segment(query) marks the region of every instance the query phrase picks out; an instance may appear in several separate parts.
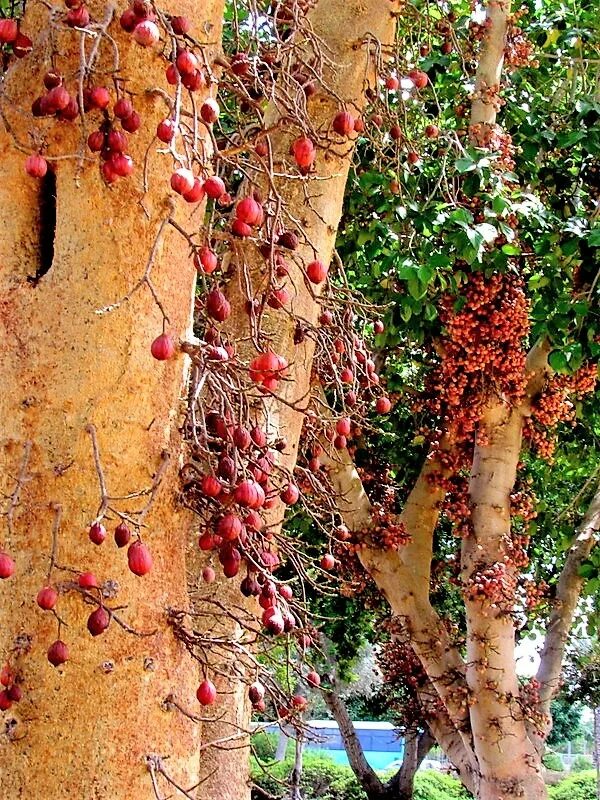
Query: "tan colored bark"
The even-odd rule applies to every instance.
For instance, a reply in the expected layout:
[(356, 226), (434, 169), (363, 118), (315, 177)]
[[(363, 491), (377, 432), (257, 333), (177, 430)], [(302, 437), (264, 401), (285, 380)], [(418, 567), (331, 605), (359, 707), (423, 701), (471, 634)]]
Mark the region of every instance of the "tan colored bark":
[[(23, 173), (24, 156), (5, 132), (0, 133), (0, 204), (5, 222), (0, 243), (1, 318), (4, 330), (0, 364), (3, 390), (1, 397), (0, 493), (12, 494), (27, 442), (31, 443), (31, 455), (11, 531), (3, 531), (4, 546), (16, 560), (17, 574), (0, 586), (0, 655), (7, 658), (18, 636), (30, 639), (31, 649), (16, 660), (24, 699), (3, 716), (4, 730), (0, 745), (0, 794), (4, 800), (20, 798), (120, 800), (156, 798), (145, 760), (154, 753), (179, 785), (187, 788), (198, 780), (198, 726), (180, 714), (165, 711), (161, 703), (170, 692), (186, 703), (193, 698), (198, 679), (189, 658), (166, 624), (165, 609), (186, 606), (185, 544), (192, 519), (176, 505), (179, 441), (177, 433), (178, 402), (184, 387), (186, 360), (181, 357), (160, 364), (151, 358), (149, 346), (163, 324), (157, 307), (145, 287), (113, 313), (101, 315), (96, 311), (124, 296), (142, 274), (162, 220), (171, 212), (167, 177), (171, 166), (163, 158), (152, 154), (149, 165), (150, 192), (141, 197), (141, 168), (144, 151), (165, 108), (142, 92), (153, 81), (162, 85), (165, 64), (153, 54), (121, 42), (121, 65), (145, 124), (130, 144), (138, 167), (136, 177), (109, 189), (100, 181), (97, 165), (86, 164), (79, 173), (76, 159), (55, 161), (57, 184), (57, 221), (52, 269), (36, 283), (29, 282), (39, 266), (37, 183)], [(154, 571), (142, 578), (134, 576), (110, 538), (99, 548), (89, 541), (86, 529), (97, 514), (100, 497), (90, 438), (85, 428), (91, 423), (96, 427), (101, 462), (110, 495), (121, 496), (148, 488), (166, 450), (171, 458), (142, 534), (154, 557)], [(147, 637), (126, 633), (113, 620), (107, 632), (95, 640), (86, 631), (86, 618), (92, 609), (75, 591), (61, 595), (57, 609), (68, 625), (60, 633), (72, 652), (69, 662), (57, 670), (46, 661), (46, 649), (57, 636), (57, 620), (34, 604), (37, 591), (46, 582), (56, 503), (62, 508), (57, 561), (76, 571), (53, 571), (52, 582), (69, 582), (78, 571), (92, 569), (101, 580), (117, 580), (120, 592), (110, 605), (126, 605), (119, 617)], [(153, 269), (154, 283), (170, 318), (169, 328), (177, 339), (190, 331), (194, 276), (185, 242), (166, 226)], [(31, 119), (12, 110), (29, 107), (47, 63), (44, 46), (8, 74), (4, 109), (19, 140), (27, 142)], [(50, 155), (77, 152), (79, 127), (49, 124)], [(190, 14), (200, 37), (205, 22), (218, 32), (222, 15), (219, 2), (209, 3), (199, 13), (190, 3), (177, 2), (177, 12)], [(55, 65), (72, 75), (78, 35), (73, 31), (57, 36), (61, 54)], [(23, 28), (45, 31), (45, 8), (32, 5)], [(145, 503), (143, 496), (114, 504), (132, 514)], [(190, 211), (179, 207), (176, 213), (183, 224)], [(155, 776), (162, 793), (169, 787), (162, 776)], [(105, 10), (98, 5), (91, 12), (101, 18)]]

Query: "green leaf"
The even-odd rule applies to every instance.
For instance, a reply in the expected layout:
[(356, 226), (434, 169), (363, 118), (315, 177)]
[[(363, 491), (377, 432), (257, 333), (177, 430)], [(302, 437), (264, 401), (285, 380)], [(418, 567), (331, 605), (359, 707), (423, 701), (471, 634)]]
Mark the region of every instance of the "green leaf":
[(455, 167), (457, 171), (461, 174), (471, 171), (475, 170), (477, 167), (477, 165), (473, 159), (468, 157), (464, 157), (455, 160)]
[(549, 364), (551, 368), (555, 371), (564, 373), (569, 371), (567, 358), (563, 351), (559, 350), (554, 350), (549, 354), (548, 359)]

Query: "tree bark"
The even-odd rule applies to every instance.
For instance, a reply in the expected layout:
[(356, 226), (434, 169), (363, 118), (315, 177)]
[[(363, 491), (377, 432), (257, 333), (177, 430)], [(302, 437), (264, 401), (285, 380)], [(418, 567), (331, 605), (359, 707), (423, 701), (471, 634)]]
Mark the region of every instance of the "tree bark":
[[(184, 789), (197, 782), (199, 727), (183, 715), (165, 711), (164, 699), (172, 693), (185, 705), (193, 700), (198, 677), (187, 655), (166, 624), (166, 608), (188, 606), (184, 550), (192, 519), (178, 506), (179, 404), (186, 377), (188, 360), (180, 357), (159, 364), (150, 356), (150, 343), (162, 330), (162, 315), (145, 285), (111, 314), (96, 313), (123, 297), (142, 276), (148, 256), (154, 249), (153, 282), (169, 316), (169, 329), (176, 338), (190, 334), (195, 273), (184, 241), (164, 222), (171, 213), (184, 225), (188, 211), (172, 208), (163, 157), (149, 155), (149, 192), (142, 194), (140, 167), (152, 130), (165, 113), (158, 101), (143, 94), (149, 81), (162, 81), (164, 63), (151, 53), (129, 43), (118, 33), (122, 68), (145, 124), (131, 143), (139, 175), (110, 189), (101, 182), (96, 163), (79, 168), (76, 157), (53, 162), (56, 179), (56, 227), (40, 234), (40, 186), (23, 171), (24, 156), (6, 130), (0, 133), (0, 202), (7, 225), (0, 240), (0, 280), (3, 345), (0, 355), (1, 393), (0, 493), (15, 500), (3, 546), (16, 560), (16, 575), (0, 586), (0, 653), (15, 668), (24, 698), (4, 715), (0, 755), (0, 795), (6, 800), (21, 798), (120, 800), (156, 798), (152, 777), (160, 792), (171, 790), (162, 770)], [(109, 538), (101, 548), (91, 543), (86, 533), (101, 504), (99, 467), (112, 499), (148, 489), (159, 472), (162, 476), (141, 532), (152, 553), (155, 568), (141, 579), (128, 570), (126, 557), (110, 540), (119, 515), (109, 512)], [(18, 141), (27, 141), (31, 120), (13, 109), (28, 108), (49, 62), (44, 61), (48, 9), (29, 4), (23, 28), (41, 33), (31, 56), (11, 69), (4, 86), (6, 112)], [(86, 629), (86, 618), (94, 608), (75, 588), (78, 572), (93, 569), (101, 582), (112, 581), (119, 593), (106, 606), (126, 606), (116, 614), (138, 634), (121, 629), (114, 618), (105, 634), (93, 640)], [(199, 10), (185, 0), (171, 10), (190, 15), (199, 38), (204, 30), (220, 31), (222, 6), (214, 1)], [(78, 152), (80, 126), (61, 123), (46, 130), (51, 154)], [(54, 68), (73, 75), (79, 33), (58, 32)], [(57, 618), (35, 606), (36, 591), (49, 581), (61, 589), (57, 610), (65, 624), (58, 632)], [(45, 658), (49, 646), (59, 636), (69, 644), (70, 660), (58, 669)], [(135, 518), (149, 496), (110, 500), (111, 505)], [(41, 276), (40, 235), (51, 239), (53, 256), (47, 273)], [(98, 6), (90, 10), (100, 19), (106, 11)], [(99, 462), (93, 459), (94, 430)], [(49, 574), (52, 553), (57, 563)]]

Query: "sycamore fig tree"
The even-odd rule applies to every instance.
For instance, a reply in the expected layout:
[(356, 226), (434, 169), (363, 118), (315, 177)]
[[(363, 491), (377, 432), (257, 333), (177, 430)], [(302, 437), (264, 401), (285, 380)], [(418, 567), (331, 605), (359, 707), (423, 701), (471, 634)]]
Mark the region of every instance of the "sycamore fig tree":
[[(542, 172), (552, 161), (530, 159), (520, 175), (516, 142), (496, 119), (504, 103), (551, 113), (536, 77), (535, 47), (506, 1), (472, 9), (466, 3), (405, 4), (391, 0), (276, 0), (272, 2), (44, 2), (2, 5), (0, 113), (2, 344), (0, 621), (2, 737), (0, 787), (2, 798), (247, 798), (247, 742), (250, 708), (301, 730), (307, 690), (319, 686), (316, 624), (304, 599), (332, 573), (363, 566), (393, 610), (393, 635), (408, 645), (420, 665), (419, 687), (427, 725), (478, 798), (545, 797), (540, 761), (563, 651), (597, 528), (598, 496), (583, 521), (556, 585), (538, 683), (520, 688), (513, 663), (522, 570), (529, 564), (531, 502), (515, 485), (524, 445), (551, 456), (553, 428), (577, 415), (573, 400), (594, 392), (598, 349), (594, 305), (599, 285), (590, 261), (598, 244), (595, 189), (574, 169), (566, 170), (573, 222), (564, 225)], [(425, 457), (404, 505), (375, 473), (375, 498), (369, 501), (347, 445), (374, 434), (392, 409), (396, 370), (418, 345), (421, 370), (414, 381)], [(433, 540), (442, 512), (456, 527), (461, 560), (452, 576), (464, 603), (465, 635), (460, 639), (431, 603)], [(568, 45), (578, 50), (569, 92), (588, 91), (589, 41), (547, 48), (548, 63), (560, 67)], [(339, 250), (335, 249), (351, 165), (369, 202), (345, 214)], [(318, 557), (309, 557), (289, 517), (310, 516), (319, 532)], [(372, 223), (379, 225), (377, 259), (362, 248)], [(568, 102), (550, 69), (556, 109)], [(285, 662), (285, 680), (276, 680), (270, 667)], [(598, 114), (593, 96), (581, 114)], [(576, 151), (591, 176), (596, 166)]]

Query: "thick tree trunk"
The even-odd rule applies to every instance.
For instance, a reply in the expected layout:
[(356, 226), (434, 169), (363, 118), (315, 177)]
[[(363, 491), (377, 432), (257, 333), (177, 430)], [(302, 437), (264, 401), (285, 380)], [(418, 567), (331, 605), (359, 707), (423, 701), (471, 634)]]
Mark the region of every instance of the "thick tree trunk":
[[(164, 63), (151, 53), (123, 44), (120, 63), (145, 124), (131, 143), (138, 176), (108, 189), (94, 164), (79, 171), (76, 158), (56, 161), (56, 226), (40, 220), (39, 184), (23, 172), (24, 157), (7, 133), (0, 133), (0, 203), (6, 223), (0, 243), (1, 318), (4, 331), (0, 358), (1, 494), (15, 499), (3, 545), (16, 561), (16, 574), (0, 586), (0, 653), (16, 671), (24, 699), (4, 714), (0, 756), (0, 796), (5, 800), (20, 798), (120, 800), (152, 798), (173, 791), (161, 770), (186, 789), (197, 782), (199, 726), (178, 712), (166, 712), (163, 701), (172, 692), (185, 706), (194, 700), (197, 670), (166, 624), (166, 609), (187, 607), (185, 550), (191, 519), (176, 503), (179, 443), (177, 406), (185, 383), (186, 361), (181, 357), (159, 364), (150, 356), (150, 343), (162, 330), (162, 315), (145, 285), (112, 314), (96, 313), (124, 296), (141, 276), (154, 247), (153, 281), (169, 317), (168, 327), (176, 339), (190, 333), (194, 278), (186, 243), (163, 222), (172, 212), (185, 225), (184, 208), (172, 211), (164, 156), (149, 156), (149, 192), (141, 194), (141, 166), (145, 149), (164, 108), (142, 94), (151, 81), (162, 82)], [(91, 543), (86, 533), (101, 504), (98, 465), (111, 498), (110, 506), (135, 518), (150, 497), (130, 495), (148, 489), (162, 464), (161, 479), (141, 532), (154, 557), (153, 572), (141, 578), (128, 571), (126, 554), (114, 546), (111, 533), (119, 518), (112, 510), (106, 516), (109, 538), (101, 548)], [(106, 633), (94, 640), (86, 629), (86, 618), (94, 608), (75, 588), (78, 572), (91, 569), (117, 596), (106, 601), (108, 607), (124, 606), (116, 615), (135, 631), (125, 632), (114, 617)], [(41, 60), (42, 45), (31, 58), (17, 65), (6, 81), (5, 97), (13, 108), (27, 108), (40, 87), (40, 77), (50, 64)], [(76, 153), (79, 147), (79, 126), (49, 126), (50, 154)], [(200, 36), (206, 22), (213, 33), (220, 29), (220, 3), (207, 3), (200, 11), (178, 1), (177, 13), (189, 13)], [(61, 589), (57, 610), (64, 623), (59, 632), (56, 617), (35, 606), (36, 591), (48, 581)], [(73, 75), (79, 33), (58, 34), (60, 56), (53, 66)], [(45, 656), (49, 645), (59, 637), (68, 643), (71, 658), (61, 668), (52, 667)], [(28, 10), (24, 30), (47, 31), (47, 10), (41, 4)], [(31, 118), (7, 111), (16, 137), (27, 142)], [(54, 247), (47, 274), (32, 280), (48, 260), (48, 242)], [(95, 465), (92, 436), (97, 440), (99, 463)], [(104, 17), (104, 8), (92, 8), (96, 18)], [(51, 552), (57, 561), (49, 575)], [(41, 257), (40, 230), (45, 241)]]

